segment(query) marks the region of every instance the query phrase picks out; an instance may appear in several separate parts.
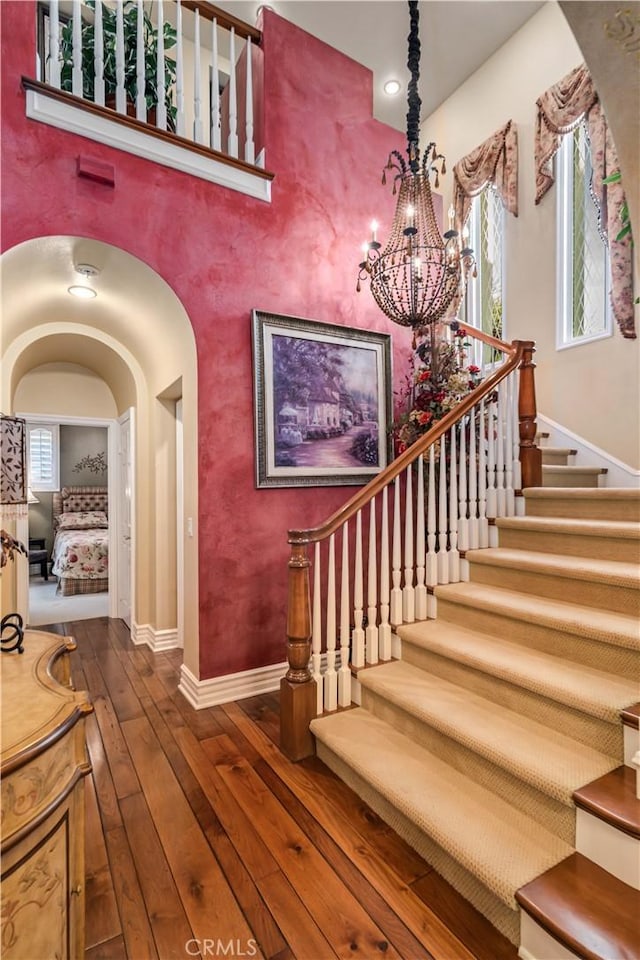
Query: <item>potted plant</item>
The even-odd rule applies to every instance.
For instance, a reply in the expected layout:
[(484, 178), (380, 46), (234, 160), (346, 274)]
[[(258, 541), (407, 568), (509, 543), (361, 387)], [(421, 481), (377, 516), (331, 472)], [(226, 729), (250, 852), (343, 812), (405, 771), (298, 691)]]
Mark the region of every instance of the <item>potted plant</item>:
[[(134, 117), (137, 92), (137, 48), (138, 8), (136, 0), (127, 0), (123, 6), (124, 64), (124, 83), (128, 108)], [(108, 106), (114, 106), (117, 83), (116, 74), (116, 12), (102, 3), (103, 47), (105, 102)], [(145, 96), (148, 114), (155, 108), (158, 100), (157, 81), (158, 57), (158, 32), (147, 13), (143, 11), (143, 40), (145, 55)], [(83, 98), (95, 101), (94, 48), (95, 27), (93, 22), (83, 21), (81, 32), (82, 66), (83, 72)], [(73, 54), (73, 20), (68, 20), (60, 30), (61, 90), (72, 92)], [(164, 57), (165, 97), (168, 127), (174, 132), (177, 110), (172, 101), (172, 91), (176, 78), (176, 63), (171, 57)], [(168, 50), (176, 44), (176, 30), (166, 21), (163, 25), (164, 50)], [(96, 0), (86, 0), (86, 6), (92, 10), (96, 8)]]

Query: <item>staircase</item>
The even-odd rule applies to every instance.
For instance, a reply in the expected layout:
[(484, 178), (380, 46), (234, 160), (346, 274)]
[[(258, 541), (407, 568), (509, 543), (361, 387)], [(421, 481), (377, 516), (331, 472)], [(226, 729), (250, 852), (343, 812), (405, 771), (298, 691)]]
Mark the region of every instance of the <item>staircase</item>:
[[(575, 487), (576, 468), (566, 464), (571, 451), (546, 448), (544, 487), (525, 490), (526, 516), (498, 519), (499, 547), (466, 552), (470, 581), (435, 587), (437, 619), (399, 626), (402, 658), (359, 671), (361, 706), (315, 719), (311, 724), (319, 756), (512, 942), (521, 944), (521, 956), (528, 959), (640, 957), (636, 919), (640, 910), (640, 817), (633, 770), (624, 767), (622, 712), (639, 699), (640, 657), (640, 490), (597, 487), (600, 470), (582, 471), (582, 486)], [(637, 711), (625, 712), (625, 729), (637, 731)]]

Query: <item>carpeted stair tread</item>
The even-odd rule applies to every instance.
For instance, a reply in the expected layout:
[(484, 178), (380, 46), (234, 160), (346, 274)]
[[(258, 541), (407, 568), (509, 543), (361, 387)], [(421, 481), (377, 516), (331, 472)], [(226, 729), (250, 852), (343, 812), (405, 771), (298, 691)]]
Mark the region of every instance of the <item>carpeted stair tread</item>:
[(435, 595), (445, 600), (477, 609), (489, 610), (513, 619), (523, 620), (597, 641), (640, 651), (640, 630), (636, 616), (584, 606), (579, 604), (542, 597), (488, 584), (466, 582), (439, 586), (435, 588)]
[(594, 559), (564, 555), (496, 547), (489, 550), (471, 550), (466, 552), (466, 557), (469, 562), (518, 570), (558, 577), (602, 583), (614, 586), (640, 589), (640, 565), (633, 563)]
[(543, 474), (559, 471), (567, 475), (575, 475), (582, 474), (594, 476), (605, 474), (608, 472), (607, 468), (589, 466), (575, 465), (547, 464), (542, 464), (542, 470)]
[(551, 655), (443, 621), (431, 620), (400, 626), (396, 631), (404, 643), (409, 643), (445, 658), (518, 686), (604, 721), (618, 724), (620, 711), (637, 700), (638, 686), (637, 679), (623, 678)]
[(496, 523), (497, 528), (529, 530), (539, 532), (625, 539), (640, 540), (640, 523), (632, 521), (589, 520), (577, 518), (529, 517), (523, 517), (497, 518)]
[(361, 673), (360, 678), (363, 687), (390, 702), (533, 787), (567, 805), (571, 805), (573, 792), (582, 785), (598, 778), (616, 766), (614, 759), (557, 732), (550, 739), (549, 728), (457, 685), (402, 661), (396, 661)]
[(544, 445), (541, 449), (543, 453), (547, 453), (561, 455), (576, 455), (578, 451), (574, 448)]
[(571, 847), (487, 789), (475, 783), (386, 723), (361, 708), (314, 719), (311, 724), (312, 733), (333, 753), (346, 763), (380, 794), (511, 908), (515, 908), (514, 891), (570, 854)]
[(608, 487), (604, 488), (578, 488), (528, 487), (524, 492), (525, 499), (545, 499), (564, 498), (591, 500), (618, 500), (627, 501), (631, 503), (640, 502), (640, 488), (625, 487), (621, 488)]

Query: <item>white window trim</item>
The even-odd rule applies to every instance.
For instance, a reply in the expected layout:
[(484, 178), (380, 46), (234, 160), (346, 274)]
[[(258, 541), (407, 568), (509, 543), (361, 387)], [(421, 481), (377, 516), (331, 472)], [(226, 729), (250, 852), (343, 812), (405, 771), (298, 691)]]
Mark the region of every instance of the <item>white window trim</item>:
[[(52, 492), (60, 489), (59, 476), (60, 461), (59, 436), (59, 424), (38, 420), (27, 420), (27, 442), (28, 480), (30, 489), (34, 492)], [(52, 436), (52, 479), (49, 483), (35, 480), (31, 477), (31, 443), (30, 438), (31, 432), (37, 430), (45, 430), (51, 432)]]
[(612, 311), (610, 300), (610, 272), (608, 260), (608, 248), (606, 248), (605, 276), (606, 280), (605, 303), (605, 324), (602, 332), (577, 338), (569, 333), (573, 319), (573, 229), (572, 216), (573, 174), (572, 151), (569, 146), (573, 138), (572, 134), (563, 136), (555, 158), (556, 198), (557, 211), (556, 222), (556, 347), (557, 351), (571, 349), (609, 338), (613, 335)]
[[(469, 278), (465, 300), (465, 323), (482, 330), (481, 315), (480, 288), (481, 282), (479, 266), (477, 280)], [(500, 255), (502, 307), (502, 335), (500, 339), (507, 340), (506, 275), (506, 232), (507, 222), (506, 211), (499, 197), (502, 220), (502, 241)], [(476, 263), (480, 254), (481, 236), (481, 221), (476, 203), (485, 191), (493, 188), (489, 182), (480, 194), (473, 198), (471, 210), (468, 221), (470, 228), (469, 244), (476, 254)], [(493, 363), (485, 363), (483, 345), (479, 342), (475, 342), (475, 353), (473, 362), (489, 373), (502, 362), (497, 360)]]

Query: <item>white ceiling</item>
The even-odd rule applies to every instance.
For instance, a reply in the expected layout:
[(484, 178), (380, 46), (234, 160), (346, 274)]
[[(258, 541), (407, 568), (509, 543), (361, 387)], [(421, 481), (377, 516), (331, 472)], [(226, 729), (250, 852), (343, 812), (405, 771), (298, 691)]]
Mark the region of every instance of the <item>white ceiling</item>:
[[(409, 75), (406, 65), (409, 24), (408, 4), (402, 0), (269, 0), (268, 4), (274, 11), (372, 70), (374, 74), (374, 117), (404, 131), (406, 127), (406, 87)], [(422, 101), (422, 118), (426, 117), (484, 62), (544, 4), (530, 0), (420, 0), (421, 76), (419, 90)], [(217, 0), (217, 5), (253, 25), (261, 3), (251, 0)], [(402, 82), (402, 91), (391, 99), (383, 91), (383, 84), (392, 77)]]

